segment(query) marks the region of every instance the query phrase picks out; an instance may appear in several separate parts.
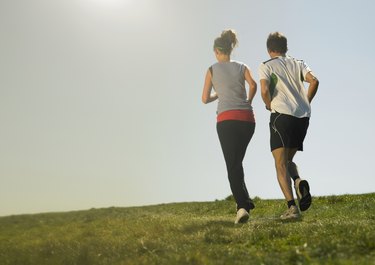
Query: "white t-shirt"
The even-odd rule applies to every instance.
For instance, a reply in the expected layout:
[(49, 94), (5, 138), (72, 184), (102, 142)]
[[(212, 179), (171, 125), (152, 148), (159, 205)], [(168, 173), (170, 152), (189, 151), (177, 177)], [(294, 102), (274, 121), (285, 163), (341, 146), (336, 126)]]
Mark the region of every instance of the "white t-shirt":
[(261, 64), (259, 68), (259, 76), (260, 80), (264, 79), (269, 81), (269, 85), (271, 97), (271, 111), (290, 115), (300, 118), (305, 117), (310, 117), (311, 113), (311, 108), (307, 96), (307, 92), (304, 86), (303, 81), (307, 73), (312, 71), (302, 60), (297, 60), (287, 55), (288, 56), (279, 56), (271, 59)]

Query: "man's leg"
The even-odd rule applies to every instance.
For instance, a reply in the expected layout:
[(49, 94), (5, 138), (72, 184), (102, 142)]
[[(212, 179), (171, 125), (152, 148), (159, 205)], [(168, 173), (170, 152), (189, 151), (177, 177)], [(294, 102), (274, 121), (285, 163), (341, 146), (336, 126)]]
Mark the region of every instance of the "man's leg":
[(310, 207), (312, 199), (309, 191), (310, 189), (309, 185), (307, 181), (301, 179), (298, 170), (297, 165), (292, 161), (294, 156), (297, 151), (297, 149), (289, 149), (288, 156), (288, 160), (287, 162), (289, 175), (293, 179), (300, 210), (303, 211), (307, 210)]
[(290, 176), (293, 179), (294, 183), (294, 185), (299, 178), (299, 174), (297, 165), (293, 162), (293, 159), (297, 151), (297, 148), (290, 148), (292, 149), (287, 149), (287, 169)]
[(289, 202), (289, 201), (294, 200), (292, 189), (290, 176), (289, 176), (287, 168), (288, 156), (288, 151), (290, 151), (286, 148), (277, 148), (272, 151), (273, 157), (274, 157), (277, 176), (278, 182), (286, 200)]
[(284, 213), (279, 217), (284, 220), (300, 218), (300, 214), (294, 200), (290, 176), (288, 172), (288, 157), (289, 149), (285, 148), (277, 148), (272, 151), (275, 160), (275, 164), (277, 175), (278, 181), (281, 189), (283, 193), (288, 205), (288, 210)]

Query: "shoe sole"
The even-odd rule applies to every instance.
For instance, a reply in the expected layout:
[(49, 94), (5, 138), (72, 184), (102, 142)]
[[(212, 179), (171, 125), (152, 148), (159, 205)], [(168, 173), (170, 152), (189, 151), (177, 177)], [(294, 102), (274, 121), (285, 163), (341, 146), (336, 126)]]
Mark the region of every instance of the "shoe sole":
[(297, 190), (298, 195), (299, 199), (299, 207), (301, 211), (305, 211), (311, 206), (312, 198), (310, 192), (309, 192), (310, 190), (308, 182), (305, 180), (301, 180), (299, 184), (299, 188)]
[(246, 215), (242, 217), (238, 220), (237, 224), (244, 223), (245, 223), (249, 220), (249, 216), (247, 215)]

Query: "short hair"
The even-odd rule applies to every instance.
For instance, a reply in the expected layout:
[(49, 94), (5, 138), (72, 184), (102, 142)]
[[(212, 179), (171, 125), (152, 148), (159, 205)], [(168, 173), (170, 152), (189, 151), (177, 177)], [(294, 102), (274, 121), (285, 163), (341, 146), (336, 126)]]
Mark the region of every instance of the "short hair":
[(286, 53), (288, 49), (287, 46), (287, 39), (282, 33), (278, 32), (274, 32), (274, 33), (269, 34), (267, 41), (267, 48), (269, 51), (281, 53)]

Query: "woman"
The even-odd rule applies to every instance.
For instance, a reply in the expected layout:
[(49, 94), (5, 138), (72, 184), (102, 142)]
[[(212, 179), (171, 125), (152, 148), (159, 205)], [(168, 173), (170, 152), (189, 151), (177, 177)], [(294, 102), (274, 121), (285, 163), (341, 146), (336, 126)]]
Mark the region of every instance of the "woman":
[[(253, 79), (249, 69), (245, 64), (230, 60), (231, 52), (238, 42), (236, 34), (232, 29), (222, 31), (222, 35), (214, 40), (214, 51), (217, 61), (207, 70), (203, 91), (202, 100), (205, 105), (218, 99), (217, 116), (217, 132), (226, 163), (229, 181), (232, 193), (237, 204), (237, 215), (235, 220), (235, 224), (247, 222), (250, 210), (255, 207), (249, 196), (244, 179), (243, 162), (247, 147), (253, 135), (255, 128), (255, 120), (252, 108), (252, 101), (256, 93), (257, 85)], [(246, 94), (245, 81), (249, 84), (249, 92)]]

